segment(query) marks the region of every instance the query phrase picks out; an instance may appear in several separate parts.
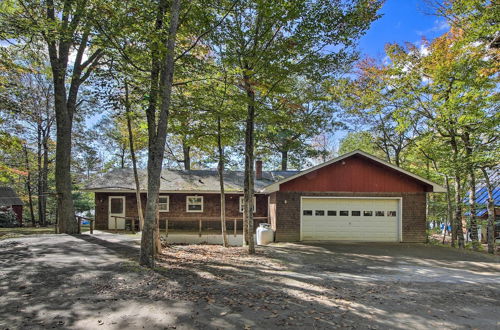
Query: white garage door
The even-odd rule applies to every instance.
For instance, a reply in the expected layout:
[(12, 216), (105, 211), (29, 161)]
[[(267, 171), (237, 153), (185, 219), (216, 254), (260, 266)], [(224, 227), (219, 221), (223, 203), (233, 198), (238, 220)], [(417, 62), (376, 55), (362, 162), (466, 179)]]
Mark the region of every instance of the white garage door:
[(377, 241), (386, 242), (395, 242), (399, 241), (399, 210), (398, 206), (399, 200), (395, 199), (371, 199), (327, 198), (302, 198), (301, 220), (302, 240), (337, 240), (362, 241), (373, 242)]

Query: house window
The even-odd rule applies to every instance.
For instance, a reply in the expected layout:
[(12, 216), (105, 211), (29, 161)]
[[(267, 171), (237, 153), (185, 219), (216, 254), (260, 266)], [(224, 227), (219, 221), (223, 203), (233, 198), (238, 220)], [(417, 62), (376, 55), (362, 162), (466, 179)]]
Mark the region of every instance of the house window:
[(110, 199), (110, 213), (113, 214), (122, 214), (124, 209), (124, 197), (113, 197), (111, 198)]
[(315, 216), (323, 216), (325, 215), (325, 211), (323, 210), (315, 210)]
[(349, 212), (347, 211), (340, 211), (339, 214), (341, 216), (348, 216), (349, 214)]
[(336, 216), (336, 211), (334, 210), (328, 210), (327, 213), (328, 216)]
[(169, 212), (169, 196), (167, 195), (160, 195), (159, 198), (158, 206), (159, 212)]
[(396, 211), (387, 211), (387, 216), (391, 217), (395, 217), (396, 215)]
[(361, 211), (351, 211), (351, 216), (360, 216), (361, 215)]
[[(244, 196), (240, 196), (239, 199), (239, 212), (242, 213), (243, 213), (244, 209)], [(253, 200), (253, 213), (257, 212), (256, 211), (256, 198), (254, 195)]]
[(308, 216), (312, 216), (313, 212), (312, 214), (312, 210), (303, 210), (303, 215)]
[(203, 197), (201, 196), (187, 196), (186, 199), (186, 212), (203, 212)]
[(375, 211), (375, 216), (384, 216), (385, 215), (384, 211)]
[(373, 216), (373, 211), (364, 211), (363, 214), (363, 216)]

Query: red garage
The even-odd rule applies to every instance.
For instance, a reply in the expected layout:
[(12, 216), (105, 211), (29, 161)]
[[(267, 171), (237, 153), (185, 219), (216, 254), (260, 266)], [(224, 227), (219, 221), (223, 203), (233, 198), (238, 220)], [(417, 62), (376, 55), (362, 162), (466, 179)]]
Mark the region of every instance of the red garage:
[(271, 224), (276, 234), (276, 241), (336, 240), (357, 241), (411, 242), (425, 242), (426, 218), (426, 192), (445, 192), (444, 188), (434, 183), (361, 151), (354, 151), (279, 181), (265, 188), (264, 191), (270, 195), (270, 203), (269, 207)]

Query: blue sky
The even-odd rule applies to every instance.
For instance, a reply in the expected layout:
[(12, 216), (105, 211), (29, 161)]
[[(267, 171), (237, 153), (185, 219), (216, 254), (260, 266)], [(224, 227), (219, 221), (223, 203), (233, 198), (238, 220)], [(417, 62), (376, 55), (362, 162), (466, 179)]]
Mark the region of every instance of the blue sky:
[(423, 36), (430, 40), (442, 34), (448, 30), (448, 26), (444, 19), (429, 14), (431, 10), (427, 8), (424, 1), (420, 0), (387, 0), (381, 10), (382, 17), (374, 22), (366, 34), (360, 41), (359, 46), (362, 56), (365, 55), (379, 59), (384, 59), (384, 45), (387, 43), (402, 43), (407, 41), (413, 43), (419, 43)]

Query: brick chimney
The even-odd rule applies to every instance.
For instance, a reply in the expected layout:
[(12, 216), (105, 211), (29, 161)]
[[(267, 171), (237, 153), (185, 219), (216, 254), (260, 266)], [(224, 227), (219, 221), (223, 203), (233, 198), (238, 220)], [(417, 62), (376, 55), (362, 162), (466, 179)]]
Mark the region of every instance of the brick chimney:
[(255, 163), (255, 178), (258, 180), (262, 179), (262, 160), (258, 159)]

